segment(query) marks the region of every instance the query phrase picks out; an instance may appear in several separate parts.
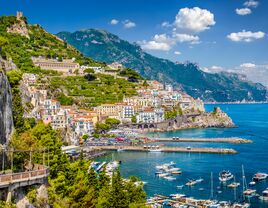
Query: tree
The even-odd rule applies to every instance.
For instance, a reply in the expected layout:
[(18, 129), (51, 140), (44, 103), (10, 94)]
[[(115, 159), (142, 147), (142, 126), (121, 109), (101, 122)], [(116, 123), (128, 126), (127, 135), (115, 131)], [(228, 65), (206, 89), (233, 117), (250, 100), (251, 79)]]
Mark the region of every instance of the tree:
[(136, 122), (137, 124), (137, 118), (134, 114), (131, 119), (131, 122), (135, 124)]
[(2, 48), (3, 47), (8, 44), (8, 39), (7, 39), (4, 37), (0, 36), (0, 54), (1, 56)]
[(7, 76), (10, 84), (12, 88), (13, 87), (17, 87), (19, 84), (19, 82), (22, 78), (22, 72), (18, 70), (12, 70), (8, 72), (7, 71)]
[(88, 73), (89, 74), (94, 73), (94, 69), (90, 68), (88, 68), (84, 70), (84, 73)]
[(105, 120), (105, 124), (111, 125), (112, 126), (116, 126), (120, 124), (120, 120), (119, 120), (115, 118), (108, 118)]
[(96, 132), (98, 133), (102, 133), (108, 131), (110, 128), (111, 130), (111, 125), (109, 124), (101, 123), (97, 123), (96, 126)]

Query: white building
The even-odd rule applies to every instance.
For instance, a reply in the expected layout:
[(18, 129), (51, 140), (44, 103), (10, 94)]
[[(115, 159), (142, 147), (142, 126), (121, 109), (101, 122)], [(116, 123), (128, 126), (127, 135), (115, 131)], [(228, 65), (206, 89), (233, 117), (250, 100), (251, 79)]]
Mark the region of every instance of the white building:
[(162, 108), (158, 108), (152, 109), (153, 108), (148, 108), (138, 113), (137, 117), (137, 123), (158, 123), (164, 121), (164, 110)]

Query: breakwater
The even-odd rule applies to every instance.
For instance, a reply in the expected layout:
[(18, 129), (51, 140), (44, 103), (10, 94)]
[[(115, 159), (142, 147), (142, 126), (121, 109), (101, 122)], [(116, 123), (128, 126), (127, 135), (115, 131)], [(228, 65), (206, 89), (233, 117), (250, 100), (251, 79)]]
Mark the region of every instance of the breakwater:
[(216, 143), (224, 143), (241, 144), (247, 144), (252, 143), (252, 140), (240, 138), (239, 137), (221, 138), (182, 138), (177, 137), (173, 138), (150, 138), (152, 142), (199, 142)]
[(132, 151), (151, 152), (168, 152), (187, 153), (202, 153), (221, 154), (236, 154), (237, 152), (236, 150), (227, 148), (204, 148), (200, 147), (196, 148), (184, 147), (167, 147), (163, 146), (156, 148), (155, 148), (152, 146), (129, 146), (123, 145), (125, 146), (117, 145), (115, 146), (97, 146), (92, 148), (95, 150), (105, 150), (124, 151)]

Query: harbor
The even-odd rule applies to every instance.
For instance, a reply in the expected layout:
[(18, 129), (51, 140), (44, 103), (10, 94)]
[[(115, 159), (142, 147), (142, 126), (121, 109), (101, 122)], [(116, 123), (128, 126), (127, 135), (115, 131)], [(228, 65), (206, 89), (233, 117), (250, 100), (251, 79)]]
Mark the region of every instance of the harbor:
[(237, 152), (236, 150), (228, 148), (212, 148), (200, 147), (196, 148), (188, 147), (172, 147), (152, 145), (139, 146), (115, 145), (113, 146), (98, 146), (90, 147), (94, 150), (102, 150), (121, 151), (130, 151), (149, 152), (162, 152), (181, 153), (201, 153), (220, 154), (236, 154)]

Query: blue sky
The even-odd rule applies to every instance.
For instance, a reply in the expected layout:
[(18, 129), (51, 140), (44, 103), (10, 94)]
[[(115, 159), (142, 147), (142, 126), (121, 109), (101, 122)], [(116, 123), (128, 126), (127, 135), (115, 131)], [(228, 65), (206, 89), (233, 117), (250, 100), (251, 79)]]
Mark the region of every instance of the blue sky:
[[(54, 33), (62, 31), (74, 31), (89, 28), (98, 28), (105, 29), (131, 42), (137, 42), (148, 52), (154, 55), (176, 61), (183, 62), (187, 60), (198, 63), (206, 71), (211, 72), (215, 72), (223, 70), (237, 72), (247, 74), (250, 79), (267, 84), (268, 80), (268, 4), (267, 0), (158, 0), (99, 0), (95, 1), (91, 0), (47, 0), (43, 1), (35, 0), (0, 0), (0, 15), (13, 15), (18, 10), (23, 11), (30, 23), (39, 23), (48, 31)], [(168, 22), (163, 27), (162, 22)], [(114, 18), (113, 24), (110, 24)]]

